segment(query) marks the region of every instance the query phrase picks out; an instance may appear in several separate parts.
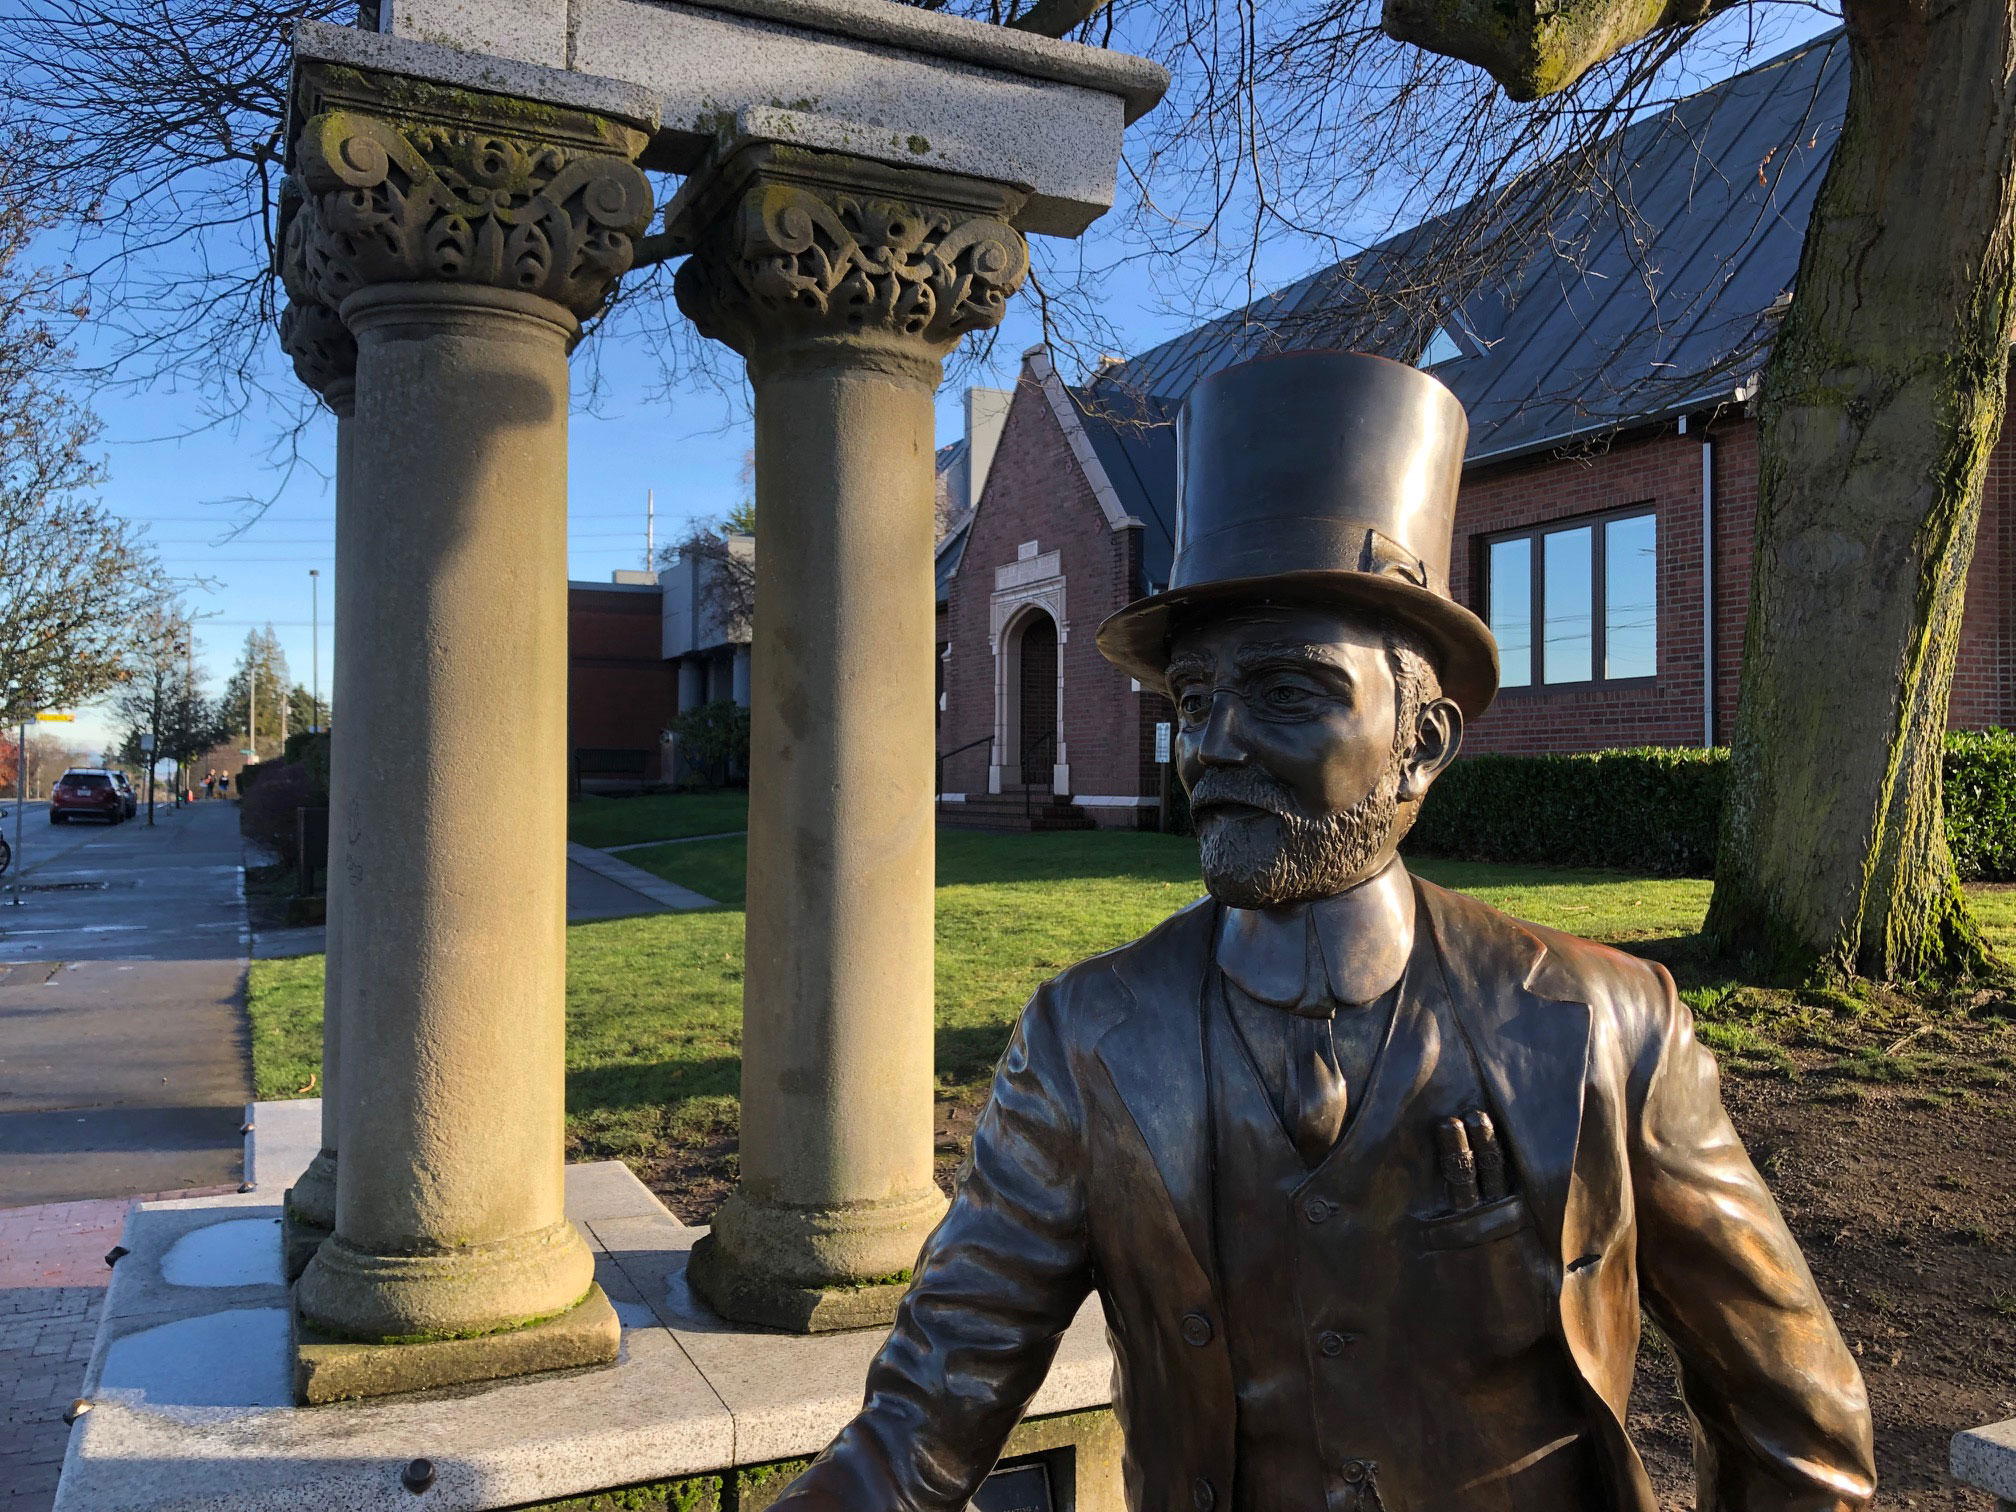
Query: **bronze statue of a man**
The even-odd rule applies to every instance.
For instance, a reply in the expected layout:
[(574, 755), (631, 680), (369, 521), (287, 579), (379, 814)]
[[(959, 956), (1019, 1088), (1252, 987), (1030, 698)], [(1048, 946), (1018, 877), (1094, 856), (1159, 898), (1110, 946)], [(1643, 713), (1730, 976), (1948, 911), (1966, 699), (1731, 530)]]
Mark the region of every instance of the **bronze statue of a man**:
[(1411, 367), (1357, 354), (1307, 353), (1251, 361), (1200, 382), (1179, 424), (1181, 499), (1172, 586), (1108, 619), (1098, 641), (1110, 661), (1170, 695), (1209, 895), (1135, 942), (1071, 968), (1036, 992), (998, 1069), (956, 1200), (925, 1248), (859, 1415), (783, 1499), (791, 1512), (913, 1512), (961, 1507), (991, 1466), (1088, 1291), (1099, 1292), (1110, 1331), (1129, 1505), (1137, 1512), (1654, 1512), (1656, 1500), (1624, 1422), (1644, 1308), (1671, 1339), (1694, 1424), (1701, 1509), (1782, 1512), (1864, 1508), (1873, 1495), (1871, 1424), (1863, 1385), (1789, 1232), (1720, 1105), (1716, 1069), (1662, 967), (1510, 917), (1410, 876), (1395, 851), (1434, 781), (1497, 690), (1497, 649), (1485, 624), (1447, 597), (1447, 561), (1467, 420), (1447, 388)]

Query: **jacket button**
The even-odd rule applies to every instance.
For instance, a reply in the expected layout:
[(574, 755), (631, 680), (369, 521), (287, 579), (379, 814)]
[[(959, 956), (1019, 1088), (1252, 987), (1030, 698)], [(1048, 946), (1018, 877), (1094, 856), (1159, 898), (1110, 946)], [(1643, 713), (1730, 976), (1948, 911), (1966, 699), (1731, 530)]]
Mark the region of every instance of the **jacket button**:
[(1214, 1335), (1210, 1321), (1201, 1313), (1192, 1312), (1185, 1315), (1181, 1322), (1181, 1333), (1186, 1342), (1192, 1346), (1201, 1347), (1209, 1343)]
[(1193, 1484), (1193, 1502), (1198, 1512), (1211, 1512), (1215, 1505), (1215, 1490), (1211, 1482), (1206, 1478), (1198, 1477)]
[(1305, 1202), (1304, 1211), (1308, 1223), (1320, 1225), (1325, 1222), (1336, 1210), (1333, 1204), (1321, 1198), (1313, 1197)]
[(1333, 1331), (1325, 1331), (1318, 1335), (1317, 1343), (1322, 1354), (1329, 1357), (1338, 1357), (1353, 1340), (1354, 1336)]
[(1364, 1461), (1355, 1459), (1347, 1462), (1343, 1467), (1343, 1474), (1346, 1481), (1355, 1483), (1363, 1481), (1366, 1477), (1367, 1467)]

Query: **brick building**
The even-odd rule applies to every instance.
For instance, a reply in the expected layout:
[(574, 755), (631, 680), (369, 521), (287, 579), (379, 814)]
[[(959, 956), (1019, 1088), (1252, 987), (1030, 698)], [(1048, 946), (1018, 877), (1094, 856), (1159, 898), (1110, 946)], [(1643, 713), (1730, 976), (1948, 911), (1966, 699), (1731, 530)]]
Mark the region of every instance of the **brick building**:
[[(1732, 730), (1749, 593), (1758, 443), (1748, 404), (1773, 322), (1789, 298), (1801, 237), (1846, 104), (1846, 44), (1834, 33), (1679, 104), (1627, 131), (1619, 158), (1629, 168), (1560, 241), (1577, 255), (1535, 257), (1407, 343), (1336, 339), (1366, 266), (1328, 270), (1072, 387), (1036, 352), (1027, 355), (978, 504), (940, 549), (941, 814), (947, 822), (1021, 827), (1025, 811), (1057, 823), (1154, 824), (1162, 787), (1155, 732), (1171, 708), (1100, 659), (1092, 635), (1105, 615), (1168, 581), (1174, 521), (1174, 414), (1201, 375), (1271, 349), (1340, 344), (1381, 351), (1431, 370), (1464, 400), (1472, 426), (1451, 557), (1452, 593), (1491, 624), (1501, 645), (1504, 691), (1466, 735), (1465, 752), (1566, 752), (1645, 744), (1688, 746), (1725, 742)], [(1991, 462), (1950, 712), (1955, 726), (1977, 727), (2016, 720), (2009, 575), (2016, 528), (2016, 444), (2006, 433)]]

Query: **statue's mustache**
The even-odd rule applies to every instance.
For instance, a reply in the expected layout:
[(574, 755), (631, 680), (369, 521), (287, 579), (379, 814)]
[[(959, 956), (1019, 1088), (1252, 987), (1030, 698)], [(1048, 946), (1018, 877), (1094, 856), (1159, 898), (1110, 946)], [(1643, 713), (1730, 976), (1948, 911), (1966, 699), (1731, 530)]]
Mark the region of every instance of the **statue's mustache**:
[(1262, 772), (1249, 767), (1213, 768), (1201, 775), (1189, 793), (1192, 812), (1198, 815), (1218, 806), (1234, 804), (1262, 809), (1288, 819), (1303, 819), (1307, 817), (1291, 790), (1284, 784)]

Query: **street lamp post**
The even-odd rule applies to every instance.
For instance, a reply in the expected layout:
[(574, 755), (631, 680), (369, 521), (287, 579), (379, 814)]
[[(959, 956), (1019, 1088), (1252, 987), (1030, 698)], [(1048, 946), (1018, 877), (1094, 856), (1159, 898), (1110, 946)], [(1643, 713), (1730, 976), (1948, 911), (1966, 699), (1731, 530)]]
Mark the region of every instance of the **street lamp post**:
[(319, 717), (321, 706), (319, 696), (319, 569), (309, 568), (308, 573), (311, 580), (311, 695), (310, 724), (311, 732), (320, 733)]

